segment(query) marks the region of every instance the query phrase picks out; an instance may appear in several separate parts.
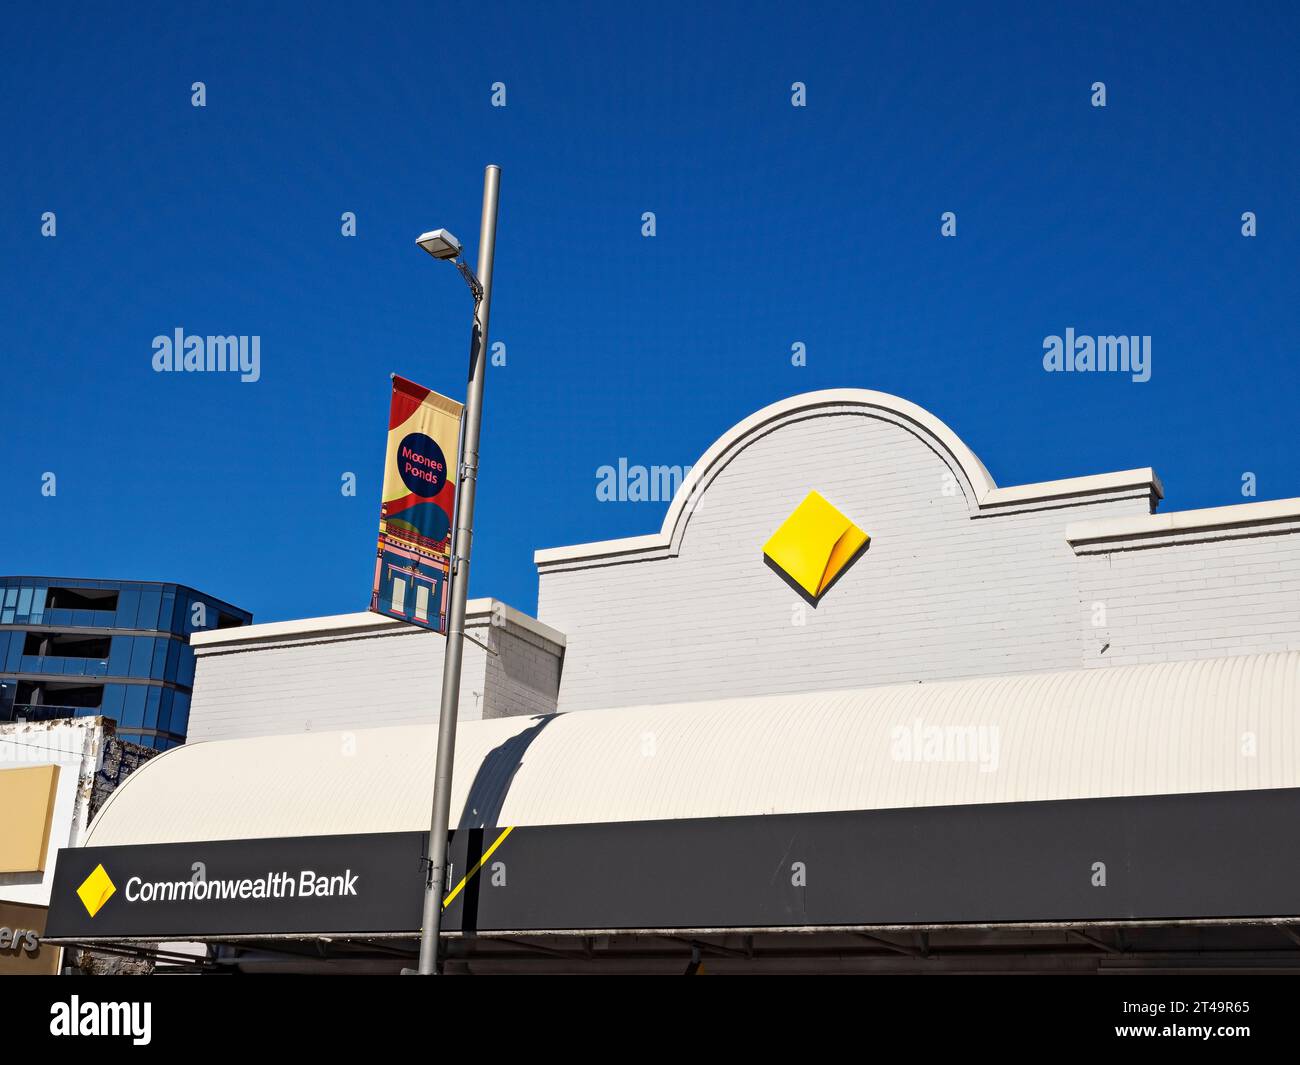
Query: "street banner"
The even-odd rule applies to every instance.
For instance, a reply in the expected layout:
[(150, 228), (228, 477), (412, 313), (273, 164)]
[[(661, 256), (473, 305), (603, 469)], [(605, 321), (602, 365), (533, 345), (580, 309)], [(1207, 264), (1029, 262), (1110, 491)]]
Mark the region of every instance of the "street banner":
[(451, 540), (463, 405), (393, 374), (380, 527), (370, 610), (445, 633), (448, 606)]

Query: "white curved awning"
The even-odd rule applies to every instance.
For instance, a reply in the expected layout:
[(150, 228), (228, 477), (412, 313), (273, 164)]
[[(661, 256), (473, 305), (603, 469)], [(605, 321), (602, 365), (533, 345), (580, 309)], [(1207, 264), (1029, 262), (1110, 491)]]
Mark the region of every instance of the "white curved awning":
[[(461, 825), (530, 825), (730, 816), (1300, 787), (1300, 651), (1261, 655), (598, 711), (465, 723), (459, 728), (452, 810)], [(306, 734), (190, 744), (165, 753), (138, 770), (109, 798), (88, 834), (87, 845), (148, 844), (208, 840), (428, 830), (436, 734), (432, 725)]]

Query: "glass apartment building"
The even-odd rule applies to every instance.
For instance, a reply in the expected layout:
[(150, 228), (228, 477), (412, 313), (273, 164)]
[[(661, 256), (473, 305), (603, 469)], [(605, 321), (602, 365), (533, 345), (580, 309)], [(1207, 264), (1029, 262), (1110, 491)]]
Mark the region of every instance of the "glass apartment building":
[(40, 720), (101, 715), (116, 721), (120, 738), (162, 751), (184, 742), (187, 731), (195, 661), (188, 640), (190, 633), (249, 624), (251, 613), (178, 584), (14, 576), (0, 578), (0, 721)]

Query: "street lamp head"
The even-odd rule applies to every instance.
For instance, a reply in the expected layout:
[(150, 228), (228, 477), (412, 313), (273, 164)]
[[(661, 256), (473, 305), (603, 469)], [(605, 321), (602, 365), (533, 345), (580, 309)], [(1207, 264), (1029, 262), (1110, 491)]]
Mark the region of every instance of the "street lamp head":
[(417, 239), (416, 243), (435, 259), (446, 260), (454, 260), (461, 254), (462, 246), (459, 240), (445, 229), (437, 229), (420, 235)]

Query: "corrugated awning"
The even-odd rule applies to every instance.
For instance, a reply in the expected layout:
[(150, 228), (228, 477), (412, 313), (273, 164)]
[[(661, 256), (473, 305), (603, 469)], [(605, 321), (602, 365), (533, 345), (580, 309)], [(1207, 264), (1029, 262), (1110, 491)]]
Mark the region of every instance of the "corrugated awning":
[[(1299, 787), (1300, 768), (1300, 651), (1273, 654), (644, 707), (465, 723), (459, 729), (453, 804), (461, 827), (549, 825), (878, 809)], [(428, 830), (436, 730), (430, 725), (196, 743), (169, 751), (138, 770), (113, 794), (93, 824), (86, 845), (97, 846)]]

